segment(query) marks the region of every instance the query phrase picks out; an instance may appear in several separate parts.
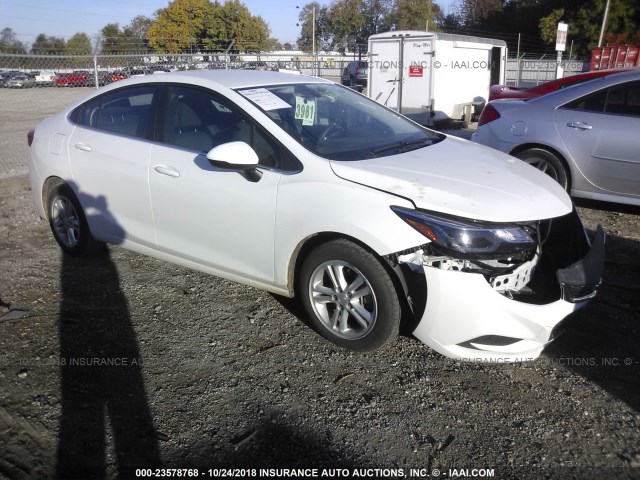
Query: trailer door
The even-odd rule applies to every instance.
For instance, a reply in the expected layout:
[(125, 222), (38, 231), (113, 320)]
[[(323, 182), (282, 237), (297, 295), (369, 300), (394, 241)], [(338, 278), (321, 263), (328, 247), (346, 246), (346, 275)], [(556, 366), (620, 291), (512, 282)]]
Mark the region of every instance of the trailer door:
[(433, 38), (418, 38), (404, 37), (402, 82), (400, 90), (402, 99), (399, 111), (418, 123), (425, 125), (430, 123), (431, 101), (431, 87), (433, 48)]
[(491, 51), (490, 77), (490, 86), (502, 83), (501, 75), (502, 49), (499, 47), (493, 47)]
[(369, 97), (381, 104), (398, 111), (399, 90), (401, 83), (401, 71), (400, 66), (401, 62), (402, 40), (398, 38), (390, 38), (388, 39), (377, 39), (371, 42), (369, 66), (369, 87), (368, 89)]

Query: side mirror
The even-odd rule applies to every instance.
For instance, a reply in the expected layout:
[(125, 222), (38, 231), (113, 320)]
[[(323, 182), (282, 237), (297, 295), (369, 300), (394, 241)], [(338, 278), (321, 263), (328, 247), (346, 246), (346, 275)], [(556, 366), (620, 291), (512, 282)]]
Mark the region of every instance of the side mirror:
[(222, 169), (244, 171), (254, 169), (258, 166), (259, 160), (257, 154), (249, 145), (244, 142), (239, 141), (235, 141), (216, 146), (207, 153), (206, 157), (214, 166)]

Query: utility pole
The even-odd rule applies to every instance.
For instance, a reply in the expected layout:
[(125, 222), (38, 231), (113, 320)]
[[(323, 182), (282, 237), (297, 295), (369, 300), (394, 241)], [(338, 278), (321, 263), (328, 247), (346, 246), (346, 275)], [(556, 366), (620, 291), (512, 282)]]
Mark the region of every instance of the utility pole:
[(603, 20), (600, 34), (599, 38), (598, 47), (602, 46), (603, 39), (606, 27), (607, 20), (610, 4), (610, 0), (607, 0), (603, 17)]
[[(316, 34), (316, 9), (315, 4), (312, 7), (312, 57), (314, 60), (314, 74), (316, 71)], [(296, 6), (297, 10), (301, 6)], [(298, 22), (296, 25), (297, 26), (301, 25)]]

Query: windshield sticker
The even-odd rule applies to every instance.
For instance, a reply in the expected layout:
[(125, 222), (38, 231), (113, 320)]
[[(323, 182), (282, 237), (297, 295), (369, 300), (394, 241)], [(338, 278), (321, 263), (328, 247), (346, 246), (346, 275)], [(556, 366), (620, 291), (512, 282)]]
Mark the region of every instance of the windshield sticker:
[(295, 114), (294, 118), (298, 120), (302, 120), (302, 125), (312, 126), (314, 124), (316, 109), (316, 104), (315, 99), (306, 99), (300, 96), (296, 96), (296, 103)]
[(254, 89), (242, 90), (239, 92), (248, 99), (253, 102), (261, 108), (266, 111), (287, 108), (291, 108), (292, 106), (271, 92), (264, 88), (258, 88)]

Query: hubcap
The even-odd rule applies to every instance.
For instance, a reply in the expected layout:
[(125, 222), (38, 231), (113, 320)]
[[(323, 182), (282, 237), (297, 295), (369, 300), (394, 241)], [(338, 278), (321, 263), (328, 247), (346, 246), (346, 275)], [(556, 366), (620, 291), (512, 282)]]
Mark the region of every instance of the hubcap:
[(374, 325), (377, 317), (377, 301), (371, 285), (363, 274), (353, 266), (348, 263), (339, 261), (329, 261), (323, 263), (316, 268), (311, 276), (309, 288), (309, 297), (314, 310), (324, 327), (340, 338), (351, 340), (362, 338), (370, 332)]
[(67, 247), (74, 247), (78, 244), (80, 237), (80, 223), (78, 215), (74, 207), (68, 198), (61, 196), (56, 196), (52, 204), (51, 211), (51, 215), (54, 232), (59, 240)]
[(525, 162), (539, 170), (552, 178), (556, 181), (558, 181), (558, 173), (554, 167), (546, 160), (542, 158), (534, 157), (532, 158), (524, 159)]

